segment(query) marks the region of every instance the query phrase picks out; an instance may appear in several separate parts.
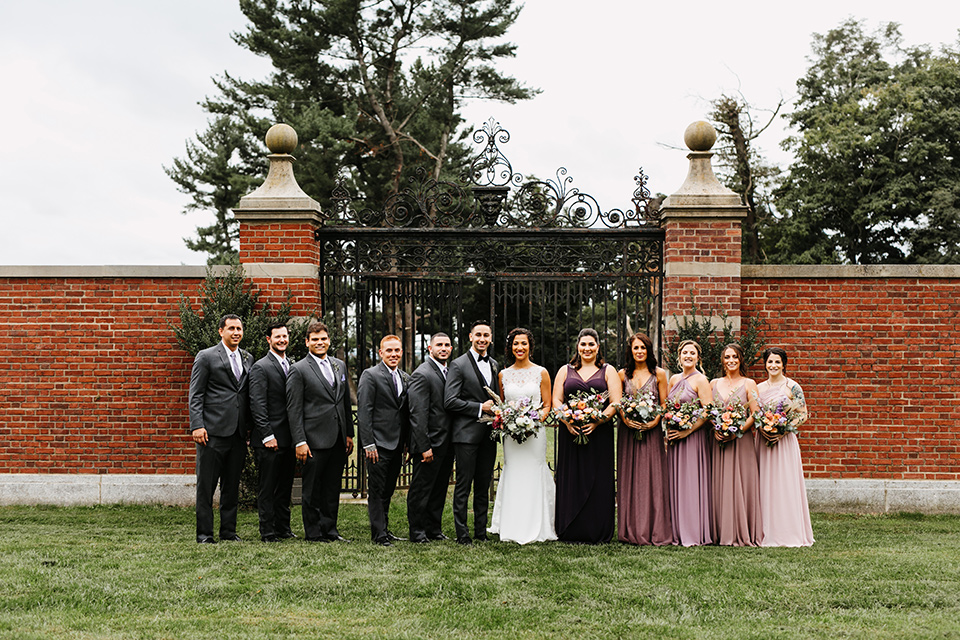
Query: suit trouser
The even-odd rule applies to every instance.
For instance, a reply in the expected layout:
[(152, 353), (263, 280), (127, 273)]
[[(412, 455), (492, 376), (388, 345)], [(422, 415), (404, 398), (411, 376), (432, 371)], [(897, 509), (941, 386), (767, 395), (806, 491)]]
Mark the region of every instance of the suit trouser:
[(434, 537), (441, 533), (442, 512), (445, 505), (454, 458), (452, 445), (450, 442), (432, 448), (434, 458), (432, 462), (424, 463), (420, 453), (413, 456), (413, 472), (407, 500), (408, 512), (408, 520), (411, 540), (422, 535)]
[(388, 523), (390, 502), (395, 491), (402, 461), (403, 447), (392, 450), (377, 446), (379, 461), (374, 465), (370, 460), (366, 461), (368, 476), (368, 513), (371, 529), (371, 536), (374, 541), (386, 540), (389, 527)]
[(292, 486), (296, 467), (295, 451), (293, 447), (279, 447), (275, 449), (257, 446), (254, 450), (259, 473), (259, 482), (257, 498), (260, 536), (265, 538), (291, 533), (291, 512), (290, 507)]
[(302, 515), (306, 540), (314, 540), (324, 538), (333, 538), (339, 535), (337, 523), (342, 476), (347, 457), (345, 441), (342, 435), (338, 435), (337, 441), (334, 446), (328, 449), (311, 449), (312, 457), (308, 457), (302, 469)]
[(455, 443), (456, 478), (453, 501), (453, 513), (457, 538), (468, 537), (467, 516), (467, 505), (472, 486), (473, 491), (474, 533), (478, 538), (486, 535), (489, 505), (489, 494), (496, 458), (497, 446), (495, 440), (487, 440), (478, 444)]
[(196, 472), (197, 478), (196, 503), (196, 534), (198, 538), (213, 537), (213, 498), (218, 482), (220, 485), (220, 523), (219, 534), (221, 538), (236, 535), (236, 527), (239, 493), (239, 483), (246, 453), (246, 444), (238, 429), (233, 435), (225, 437), (209, 436), (207, 445), (197, 444)]

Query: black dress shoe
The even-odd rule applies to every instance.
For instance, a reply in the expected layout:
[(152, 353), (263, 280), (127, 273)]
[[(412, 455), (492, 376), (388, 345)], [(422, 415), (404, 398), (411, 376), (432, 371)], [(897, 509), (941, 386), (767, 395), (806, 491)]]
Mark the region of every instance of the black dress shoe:
[(235, 534), (228, 534), (230, 535), (220, 537), (220, 541), (242, 542), (242, 540), (239, 535)]
[(286, 532), (278, 535), (277, 537), (282, 540), (287, 539), (293, 539), (297, 538), (296, 534), (295, 534), (291, 532)]
[(197, 537), (197, 544), (216, 544), (216, 540), (212, 537), (206, 536), (201, 536)]
[(425, 534), (420, 534), (416, 535), (412, 535), (409, 542), (421, 544), (426, 543), (430, 541)]
[(269, 543), (277, 543), (281, 541), (279, 537), (271, 535), (272, 536), (262, 536), (261, 538), (262, 542)]
[(322, 537), (315, 538), (305, 537), (306, 542), (311, 543), (330, 543), (331, 541), (330, 539)]
[(351, 542), (351, 541), (338, 534), (327, 538), (327, 540), (332, 541), (347, 543)]
[(482, 535), (476, 535), (474, 536), (474, 540), (480, 542), (488, 542), (491, 540), (484, 534), (480, 534)]
[(457, 539), (457, 543), (461, 545), (468, 546), (473, 546), (473, 542), (470, 537), (464, 536), (462, 537), (458, 537)]
[(397, 536), (389, 531), (387, 531), (386, 536), (388, 540), (393, 541), (404, 541), (407, 539)]
[(432, 541), (440, 541), (449, 540), (449, 537), (448, 537), (442, 533), (436, 533), (438, 534), (427, 535), (428, 539)]
[(381, 546), (386, 547), (391, 547), (395, 546), (393, 544), (389, 539), (383, 538), (384, 539), (377, 540), (376, 543)]

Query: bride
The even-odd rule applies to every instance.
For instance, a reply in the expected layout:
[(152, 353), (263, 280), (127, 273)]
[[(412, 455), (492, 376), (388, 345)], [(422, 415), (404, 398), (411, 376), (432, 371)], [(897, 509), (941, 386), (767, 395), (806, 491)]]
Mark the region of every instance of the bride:
[[(552, 474), (546, 463), (546, 435), (542, 427), (537, 434), (520, 443), (509, 437), (503, 439), (504, 466), (501, 475), (495, 501), (490, 532), (499, 534), (501, 541), (512, 541), (520, 544), (557, 539), (554, 523), (556, 489)], [(534, 344), (532, 332), (523, 328), (516, 328), (507, 335), (507, 359), (514, 359), (513, 365), (501, 371), (499, 377), (501, 396), (506, 401), (529, 397), (534, 405), (542, 402), (541, 419), (549, 414), (551, 406), (551, 382), (547, 370), (529, 361)]]

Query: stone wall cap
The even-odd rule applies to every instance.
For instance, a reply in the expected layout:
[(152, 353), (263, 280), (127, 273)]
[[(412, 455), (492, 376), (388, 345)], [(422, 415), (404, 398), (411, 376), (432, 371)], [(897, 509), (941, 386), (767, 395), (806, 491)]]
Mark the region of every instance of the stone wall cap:
[(742, 265), (741, 278), (780, 278), (789, 279), (806, 278), (810, 279), (829, 278), (960, 278), (960, 265), (934, 265), (925, 264), (921, 265)]
[[(200, 265), (181, 265), (177, 266), (163, 265), (158, 266), (152, 265), (2, 265), (0, 269), (0, 278), (83, 278), (87, 279), (106, 278), (171, 278), (204, 279), (208, 267)], [(222, 265), (211, 267), (215, 274), (223, 273), (232, 267)]]

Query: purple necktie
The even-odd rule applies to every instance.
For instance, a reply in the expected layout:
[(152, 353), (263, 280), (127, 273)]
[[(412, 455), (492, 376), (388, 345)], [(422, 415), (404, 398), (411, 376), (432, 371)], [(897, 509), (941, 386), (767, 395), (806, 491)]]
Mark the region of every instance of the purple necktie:
[(236, 352), (231, 352), (230, 356), (232, 368), (237, 381), (239, 382), (241, 378), (242, 374), (242, 370), (239, 363)]

